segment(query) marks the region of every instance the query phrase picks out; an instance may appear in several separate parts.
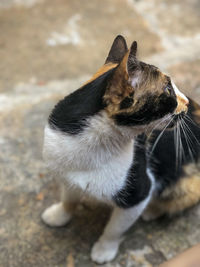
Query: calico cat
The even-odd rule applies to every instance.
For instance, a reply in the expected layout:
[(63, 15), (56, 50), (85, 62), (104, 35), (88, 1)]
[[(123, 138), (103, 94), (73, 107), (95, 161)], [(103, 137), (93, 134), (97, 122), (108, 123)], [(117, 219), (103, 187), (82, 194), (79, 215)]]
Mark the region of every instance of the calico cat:
[[(51, 226), (63, 226), (71, 219), (74, 209), (83, 195), (87, 195), (101, 201), (108, 203), (113, 206), (113, 211), (110, 219), (102, 235), (92, 248), (91, 255), (92, 260), (98, 263), (108, 262), (116, 256), (123, 234), (142, 214), (146, 220), (155, 218), (165, 213), (171, 214), (189, 207), (200, 200), (200, 179), (198, 175), (198, 166), (200, 131), (199, 124), (200, 107), (180, 92), (169, 76), (163, 73), (156, 67), (138, 60), (136, 56), (137, 48), (137, 43), (134, 41), (129, 51), (125, 39), (121, 36), (116, 36), (105, 63), (95, 75), (79, 89), (67, 96), (56, 105), (51, 113), (45, 130), (44, 147), (44, 157), (49, 167), (55, 174), (62, 184), (63, 192), (61, 202), (53, 205), (44, 211), (42, 218), (45, 223)], [(184, 150), (184, 156), (179, 152)], [(192, 167), (192, 174), (188, 171)]]

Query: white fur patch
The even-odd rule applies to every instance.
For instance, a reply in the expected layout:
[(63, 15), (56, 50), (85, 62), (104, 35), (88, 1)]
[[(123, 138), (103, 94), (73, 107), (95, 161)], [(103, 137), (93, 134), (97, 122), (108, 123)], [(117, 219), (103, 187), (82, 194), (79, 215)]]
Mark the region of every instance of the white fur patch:
[(189, 103), (189, 101), (187, 97), (181, 92), (179, 90), (173, 81), (172, 80), (172, 85), (176, 95), (182, 99), (187, 103)]
[(151, 197), (154, 192), (156, 187), (155, 178), (153, 173), (150, 167), (147, 167), (147, 171), (146, 172), (148, 176), (151, 181), (152, 184), (149, 194), (150, 199)]
[(66, 212), (64, 208), (62, 202), (55, 204), (46, 209), (42, 214), (42, 220), (48, 225), (54, 227), (64, 226), (67, 222), (68, 223), (71, 218), (71, 215)]
[(92, 249), (91, 254), (91, 259), (99, 264), (104, 264), (102, 263), (108, 262), (112, 260), (116, 257), (118, 250), (119, 246), (119, 242), (113, 241), (106, 241), (102, 240), (95, 243)]
[(122, 188), (125, 183), (127, 172), (132, 163), (133, 155), (133, 140), (127, 140), (127, 137), (123, 137), (108, 120), (105, 116), (96, 116), (90, 120), (90, 127), (85, 128), (83, 132), (77, 135), (72, 135), (61, 133), (60, 131), (51, 129), (48, 125), (45, 129), (44, 156), (49, 167), (59, 176), (63, 179), (68, 181), (69, 185), (79, 188), (90, 195), (102, 200), (112, 200), (112, 197)]
[[(154, 192), (156, 189), (157, 184), (155, 182), (155, 178), (153, 173), (150, 167), (148, 167), (147, 170), (147, 174), (150, 179), (152, 183), (152, 185), (149, 195), (149, 199), (148, 203), (151, 201), (152, 196), (154, 193)], [(148, 206), (149, 205), (147, 204), (142, 215), (143, 220), (145, 221), (149, 221), (155, 218), (152, 217), (152, 214), (149, 213), (148, 210)]]
[(130, 228), (139, 217), (148, 204), (150, 200), (151, 195), (149, 193), (148, 197), (137, 205), (132, 208), (126, 209), (121, 209), (117, 207), (116, 206), (114, 210), (109, 222), (108, 223), (105, 229), (103, 234), (100, 238), (94, 245), (92, 249), (91, 256), (92, 260), (100, 264), (113, 260), (117, 254), (119, 246), (122, 240), (122, 234)]
[(131, 79), (131, 86), (134, 88), (136, 88), (139, 84), (141, 80), (141, 72), (140, 71), (136, 71), (138, 72), (134, 73), (134, 75)]

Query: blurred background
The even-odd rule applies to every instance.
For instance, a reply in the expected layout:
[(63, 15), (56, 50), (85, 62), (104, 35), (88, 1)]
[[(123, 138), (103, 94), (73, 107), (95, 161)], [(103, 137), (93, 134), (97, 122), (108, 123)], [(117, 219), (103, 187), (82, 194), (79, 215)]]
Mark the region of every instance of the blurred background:
[[(154, 64), (169, 74), (175, 81), (180, 89), (200, 103), (200, 0), (194, 0), (85, 0), (0, 0), (0, 241), (0, 266), (26, 267), (31, 266), (44, 267), (49, 266), (86, 267), (97, 266), (90, 261), (89, 254), (92, 243), (98, 238), (109, 215), (109, 209), (99, 204), (83, 203), (79, 206), (75, 217), (68, 226), (58, 229), (50, 229), (40, 221), (40, 213), (49, 205), (59, 199), (58, 188), (54, 178), (48, 173), (42, 160), (43, 129), (50, 111), (56, 102), (65, 95), (77, 88), (93, 74), (104, 62), (113, 40), (118, 33), (124, 35), (130, 45), (133, 40), (137, 40), (139, 48), (139, 58), (149, 63)], [(109, 267), (156, 266), (180, 252), (200, 241), (200, 207), (197, 206), (181, 215), (171, 219), (163, 218), (151, 223), (145, 223), (140, 220), (128, 231), (126, 240), (121, 246), (119, 255), (114, 262), (103, 265)]]

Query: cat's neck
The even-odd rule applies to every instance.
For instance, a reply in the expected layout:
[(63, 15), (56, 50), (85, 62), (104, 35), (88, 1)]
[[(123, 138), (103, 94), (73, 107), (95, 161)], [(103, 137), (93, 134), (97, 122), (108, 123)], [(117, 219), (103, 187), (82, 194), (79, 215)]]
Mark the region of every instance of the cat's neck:
[(102, 112), (92, 117), (85, 128), (80, 134), (76, 135), (65, 134), (58, 130), (53, 130), (48, 126), (45, 131), (45, 143), (44, 147), (48, 155), (57, 155), (56, 161), (60, 160), (59, 165), (65, 165), (67, 169), (72, 170), (80, 170), (97, 169), (108, 163), (108, 162), (121, 160), (122, 158), (127, 159), (133, 158), (133, 153), (134, 134), (129, 132), (126, 128), (116, 126), (112, 119), (108, 118), (105, 112)]
[(134, 136), (133, 130), (132, 132), (131, 130), (126, 127), (120, 127), (115, 124), (113, 120), (108, 117), (105, 111), (100, 112), (100, 113), (89, 119), (88, 127), (86, 127), (82, 134), (81, 133), (80, 137), (87, 148), (84, 148), (88, 150), (88, 147), (91, 151), (92, 149), (98, 153), (98, 149), (103, 149), (103, 150), (111, 155), (115, 156), (122, 152), (126, 146), (133, 143), (134, 138), (137, 134), (136, 132)]

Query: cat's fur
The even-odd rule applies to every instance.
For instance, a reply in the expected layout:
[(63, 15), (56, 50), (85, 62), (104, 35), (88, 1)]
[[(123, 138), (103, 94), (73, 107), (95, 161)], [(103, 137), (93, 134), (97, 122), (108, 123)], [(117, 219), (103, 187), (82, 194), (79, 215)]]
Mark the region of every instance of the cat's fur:
[[(187, 169), (192, 162), (190, 150), (194, 148), (188, 147), (183, 131), (180, 131), (186, 156), (177, 166), (176, 153), (174, 142), (174, 133), (171, 129), (179, 115), (187, 112), (189, 103), (188, 117), (195, 122), (187, 121), (188, 125), (195, 137), (189, 136), (195, 147), (192, 153), (194, 159), (198, 162), (199, 152), (200, 129), (196, 125), (200, 110), (199, 106), (190, 99), (190, 105), (187, 98), (178, 90), (169, 77), (161, 72), (158, 68), (140, 61), (136, 58), (137, 45), (135, 41), (128, 51), (125, 39), (121, 36), (116, 36), (104, 66), (85, 84), (79, 89), (62, 100), (57, 104), (50, 115), (48, 123), (45, 129), (44, 156), (49, 167), (63, 184), (63, 194), (61, 202), (50, 207), (42, 215), (44, 222), (51, 226), (62, 226), (70, 220), (74, 210), (82, 195), (87, 195), (110, 204), (114, 207), (112, 215), (100, 239), (94, 244), (91, 254), (92, 260), (101, 263), (112, 260), (116, 255), (124, 232), (135, 222), (145, 209), (144, 218), (149, 219), (154, 218), (166, 213), (174, 213), (195, 204), (200, 198), (200, 179), (195, 171), (188, 178)], [(161, 131), (168, 124), (168, 128), (155, 146)], [(174, 121), (170, 121), (173, 115)]]

